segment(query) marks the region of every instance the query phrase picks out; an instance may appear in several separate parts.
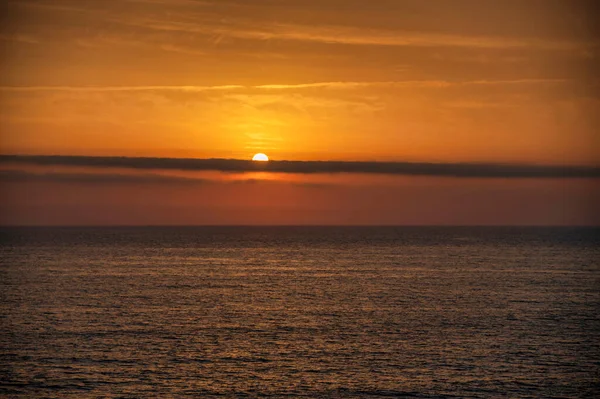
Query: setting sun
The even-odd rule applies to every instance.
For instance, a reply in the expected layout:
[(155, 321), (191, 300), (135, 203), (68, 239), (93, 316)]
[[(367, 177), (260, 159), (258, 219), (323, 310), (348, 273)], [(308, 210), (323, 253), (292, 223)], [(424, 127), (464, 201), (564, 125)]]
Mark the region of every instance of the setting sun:
[(252, 159), (254, 161), (268, 161), (269, 159), (267, 155), (263, 153), (258, 153), (254, 155)]

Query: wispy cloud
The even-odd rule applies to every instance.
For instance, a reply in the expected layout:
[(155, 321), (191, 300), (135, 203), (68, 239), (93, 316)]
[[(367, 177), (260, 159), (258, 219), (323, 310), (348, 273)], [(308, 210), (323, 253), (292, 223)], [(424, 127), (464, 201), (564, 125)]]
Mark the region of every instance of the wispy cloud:
[(39, 44), (40, 40), (37, 38), (29, 35), (17, 34), (14, 35), (0, 34), (0, 40), (3, 41), (15, 42), (29, 44)]
[(446, 33), (433, 33), (412, 31), (394, 30), (361, 29), (354, 27), (332, 25), (328, 26), (313, 26), (293, 24), (270, 23), (257, 27), (239, 22), (224, 26), (205, 23), (200, 24), (192, 22), (180, 21), (167, 21), (152, 19), (125, 20), (119, 19), (121, 23), (152, 30), (175, 32), (182, 32), (195, 34), (258, 40), (290, 40), (334, 44), (409, 47), (463, 47), (501, 49), (522, 48), (535, 48), (553, 50), (580, 50), (594, 46), (593, 43), (574, 42), (565, 40), (547, 40), (527, 37), (515, 38), (504, 36), (481, 36)]
[(288, 90), (322, 88), (327, 89), (354, 89), (372, 87), (438, 87), (438, 88), (473, 85), (503, 85), (558, 84), (568, 82), (564, 79), (519, 79), (517, 80), (486, 80), (464, 81), (424, 80), (391, 81), (377, 82), (353, 82), (349, 81), (331, 82), (321, 82), (298, 84), (273, 84), (246, 86), (242, 85), (226, 85), (204, 86), (189, 85), (167, 86), (1, 86), (0, 91), (24, 92), (31, 91), (82, 92), (116, 92), (139, 91), (170, 91), (193, 92), (245, 90)]
[(251, 172), (296, 173), (296, 174), (345, 173), (454, 177), (467, 178), (600, 178), (600, 167), (590, 166), (501, 164), (451, 163), (374, 162), (344, 161), (280, 161), (258, 162), (235, 159), (206, 159), (160, 158), (102, 157), (80, 156), (45, 156), (1, 155), (0, 163), (18, 163), (48, 166), (67, 166), (105, 168), (127, 168), (144, 170), (153, 169), (189, 171), (213, 171), (242, 173)]
[(452, 34), (437, 34), (414, 32), (390, 31), (380, 31), (374, 30), (366, 31), (352, 28), (340, 27), (313, 28), (304, 26), (295, 26), (285, 25), (276, 28), (272, 36), (263, 32), (247, 32), (249, 36), (272, 39), (281, 38), (329, 43), (360, 45), (400, 46), (439, 47), (445, 46), (456, 47), (491, 48), (526, 48), (531, 47), (551, 49), (571, 49), (580, 48), (581, 44), (562, 41), (546, 41), (537, 39), (476, 36), (468, 36)]
[(224, 90), (242, 89), (246, 86), (234, 85), (220, 85), (216, 86), (6, 86), (0, 87), (0, 91), (25, 92), (47, 91), (50, 92), (113, 92), (146, 91), (170, 91), (193, 92), (215, 91)]
[(170, 6), (183, 6), (187, 5), (192, 6), (199, 6), (212, 5), (215, 3), (201, 0), (124, 0), (129, 3), (146, 4), (150, 4)]
[(153, 50), (151, 49), (160, 50), (166, 52), (183, 54), (193, 56), (206, 55), (206, 52), (201, 50), (194, 46), (182, 43), (175, 43), (167, 38), (157, 35), (151, 38), (147, 37), (142, 37), (138, 34), (109, 34), (103, 33), (103, 34), (79, 37), (74, 40), (75, 44), (81, 47), (86, 48), (101, 49), (110, 50), (116, 47), (123, 47)]
[[(56, 2), (25, 1), (9, 1), (10, 5), (13, 6), (23, 7), (31, 9), (37, 9), (47, 11), (63, 12), (76, 13), (93, 13), (98, 12), (98, 9), (88, 6), (94, 3), (84, 3), (84, 7), (78, 6), (80, 7), (75, 6), (67, 5)], [(100, 5), (103, 3), (96, 3)]]
[(167, 43), (165, 44), (161, 44), (157, 47), (162, 50), (168, 52), (178, 53), (183, 54), (196, 56), (201, 55), (205, 55), (206, 52), (198, 50), (194, 48), (185, 46), (177, 45)]

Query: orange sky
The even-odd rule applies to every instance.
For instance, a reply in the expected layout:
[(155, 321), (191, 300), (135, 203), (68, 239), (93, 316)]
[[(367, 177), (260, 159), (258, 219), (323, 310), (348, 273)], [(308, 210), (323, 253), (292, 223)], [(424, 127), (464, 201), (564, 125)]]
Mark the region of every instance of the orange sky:
[[(446, 1), (388, 0), (119, 0), (25, 0), (5, 2), (0, 40), (0, 153), (249, 159), (256, 152), (266, 152), (272, 159), (309, 160), (519, 163), (524, 164), (597, 165), (600, 153), (599, 42), (593, 2), (565, 0)], [(595, 224), (600, 218), (589, 203), (598, 197), (598, 179), (544, 180), (445, 179), (430, 177), (286, 176), (244, 185), (217, 173), (208, 177), (209, 183), (180, 190), (161, 182), (125, 185), (110, 181), (64, 181), (54, 178), (17, 180), (3, 176), (0, 222), (6, 224), (232, 224), (241, 223), (382, 224)], [(261, 192), (273, 193), (260, 200), (249, 201)], [(123, 173), (100, 168), (92, 173)]]

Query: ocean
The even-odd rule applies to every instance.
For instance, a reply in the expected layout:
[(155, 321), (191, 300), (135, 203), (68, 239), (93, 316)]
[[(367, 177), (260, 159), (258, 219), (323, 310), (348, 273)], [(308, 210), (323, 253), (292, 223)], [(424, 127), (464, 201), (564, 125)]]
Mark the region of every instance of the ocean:
[(0, 396), (8, 398), (285, 397), (328, 398), (571, 398), (600, 397), (600, 228), (450, 227), (72, 227), (8, 228), (0, 228)]

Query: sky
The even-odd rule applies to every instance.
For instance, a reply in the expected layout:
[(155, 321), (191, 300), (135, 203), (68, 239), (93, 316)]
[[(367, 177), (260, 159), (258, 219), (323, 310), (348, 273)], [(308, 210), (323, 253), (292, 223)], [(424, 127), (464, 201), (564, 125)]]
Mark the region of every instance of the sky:
[[(595, 1), (565, 0), (444, 1), (390, 0), (11, 0), (2, 3), (0, 90), (0, 225), (308, 224), (509, 225), (600, 225), (600, 136), (599, 36)], [(260, 167), (247, 161), (257, 152), (267, 153), (272, 161)], [(230, 161), (205, 162), (216, 158)]]

